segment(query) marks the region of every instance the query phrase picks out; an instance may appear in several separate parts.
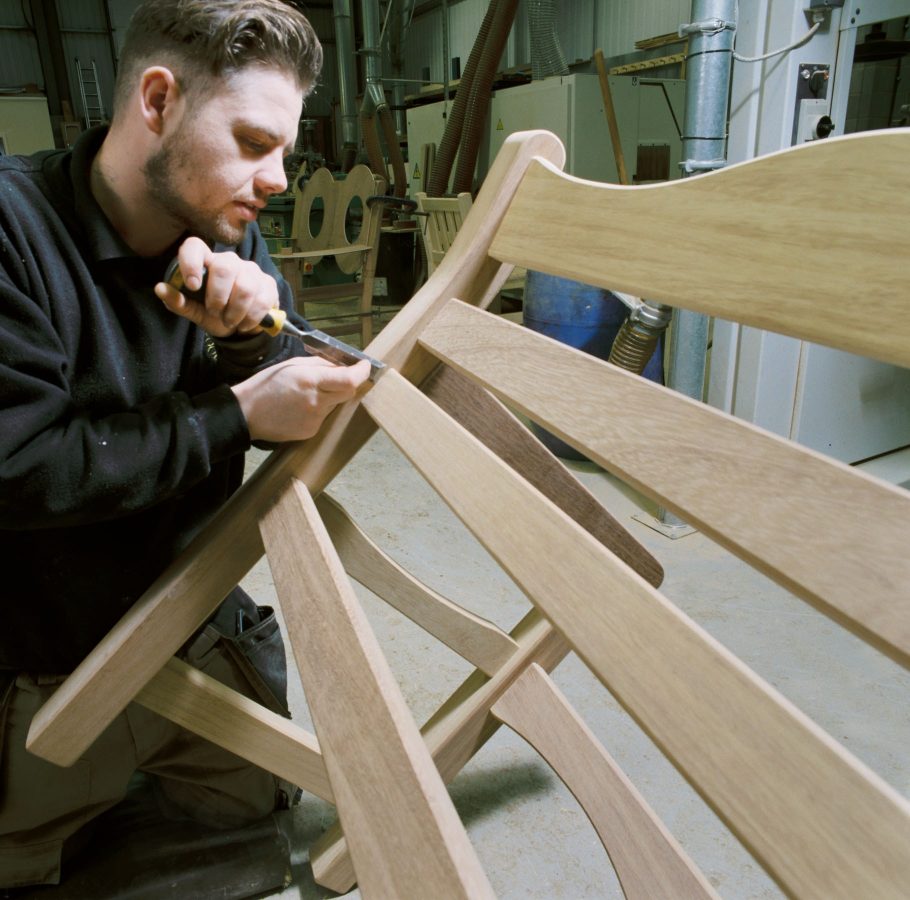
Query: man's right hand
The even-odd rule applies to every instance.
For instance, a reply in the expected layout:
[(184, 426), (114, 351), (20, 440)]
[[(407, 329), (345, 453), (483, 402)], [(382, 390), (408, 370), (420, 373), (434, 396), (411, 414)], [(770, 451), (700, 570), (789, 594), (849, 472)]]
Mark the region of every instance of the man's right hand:
[(371, 369), (368, 361), (362, 360), (351, 366), (339, 366), (318, 357), (299, 357), (279, 363), (256, 374), (232, 387), (248, 424), (251, 439), (276, 443), (303, 440), (314, 436), (324, 420), (336, 406), (353, 398), (359, 388), (369, 377)]

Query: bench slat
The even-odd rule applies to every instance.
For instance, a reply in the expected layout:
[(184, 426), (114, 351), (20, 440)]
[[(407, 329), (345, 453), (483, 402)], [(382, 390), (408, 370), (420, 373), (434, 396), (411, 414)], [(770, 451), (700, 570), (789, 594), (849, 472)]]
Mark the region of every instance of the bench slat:
[(422, 334), (421, 343), (449, 364), (480, 380), (485, 386), (640, 491), (664, 505), (770, 577), (818, 607), (906, 667), (910, 661), (910, 557), (905, 551), (906, 534), (910, 533), (910, 494), (700, 403), (524, 328), (453, 301)]
[(857, 896), (900, 897), (910, 880), (910, 804), (583, 529), (516, 474), (397, 373), (389, 371), (363, 400), (364, 407), (547, 617), (563, 632), (583, 659), (784, 888), (798, 896), (852, 900)]
[[(905, 260), (910, 240), (910, 167), (907, 156), (907, 128), (817, 141), (695, 178), (657, 185), (629, 187), (589, 182), (568, 176), (546, 162), (530, 167), (492, 243), (491, 256), (503, 261), (821, 343), (910, 367), (910, 327)], [(833, 179), (823, 190), (818, 189), (820, 170)], [(849, 191), (837, 186), (849, 181)]]

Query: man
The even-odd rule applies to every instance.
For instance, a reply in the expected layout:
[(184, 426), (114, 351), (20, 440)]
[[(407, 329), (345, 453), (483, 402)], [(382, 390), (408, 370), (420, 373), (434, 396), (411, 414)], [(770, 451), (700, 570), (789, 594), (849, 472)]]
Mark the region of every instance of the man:
[[(25, 736), (35, 711), (237, 488), (250, 441), (276, 442), (308, 439), (335, 406), (351, 398), (370, 372), (367, 362), (346, 369), (303, 355), (294, 339), (266, 337), (257, 325), (271, 308), (291, 306), (290, 288), (278, 279), (255, 221), (270, 195), (287, 188), (282, 158), (293, 149), (304, 96), (314, 87), (322, 50), (306, 18), (279, 0), (145, 0), (136, 11), (123, 45), (111, 128), (88, 131), (71, 151), (3, 158), (0, 169), (0, 554), (4, 575), (0, 605), (0, 888), (59, 882), (62, 857), (77, 848), (83, 825), (121, 799), (135, 770), (153, 774), (164, 810), (225, 828), (267, 816), (276, 805), (274, 777), (136, 706), (130, 706), (71, 769), (55, 767), (24, 751)], [(183, 652), (190, 662), (277, 709), (285, 708), (283, 648), (273, 616), (237, 589)], [(160, 282), (175, 255), (189, 290), (197, 289), (208, 272), (204, 298), (195, 300)], [(254, 667), (244, 654), (253, 644), (265, 658)]]

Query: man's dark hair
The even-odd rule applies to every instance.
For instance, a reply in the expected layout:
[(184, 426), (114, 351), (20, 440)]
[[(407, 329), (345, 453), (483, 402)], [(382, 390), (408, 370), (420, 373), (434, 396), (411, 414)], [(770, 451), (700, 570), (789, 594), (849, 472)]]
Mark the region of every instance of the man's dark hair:
[(114, 100), (115, 114), (125, 103), (140, 73), (151, 65), (165, 65), (173, 69), (182, 90), (192, 93), (209, 85), (212, 79), (227, 77), (248, 67), (259, 66), (278, 69), (292, 75), (306, 94), (313, 88), (322, 65), (322, 49), (314, 30), (300, 11), (282, 0), (143, 0), (132, 16), (122, 46)]

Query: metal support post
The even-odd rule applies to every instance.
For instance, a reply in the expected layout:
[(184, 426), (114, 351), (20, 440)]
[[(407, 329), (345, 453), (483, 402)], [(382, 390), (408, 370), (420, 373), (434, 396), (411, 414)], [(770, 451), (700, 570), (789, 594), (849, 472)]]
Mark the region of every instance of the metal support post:
[[(723, 167), (726, 161), (727, 118), (737, 7), (736, 0), (692, 0), (691, 23), (680, 26), (679, 34), (689, 38), (686, 66), (686, 110), (683, 140), (683, 176), (687, 177)], [(709, 326), (709, 318), (702, 314), (676, 309), (670, 336), (667, 383), (669, 387), (697, 400), (703, 401)], [(648, 523), (671, 538), (681, 537), (694, 530), (671, 512), (662, 508), (658, 510), (659, 524)]]

